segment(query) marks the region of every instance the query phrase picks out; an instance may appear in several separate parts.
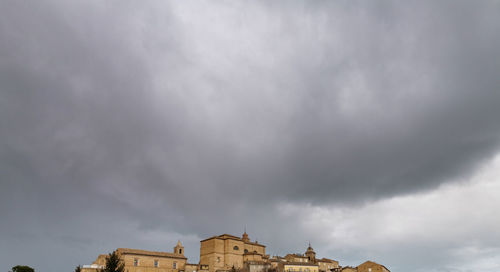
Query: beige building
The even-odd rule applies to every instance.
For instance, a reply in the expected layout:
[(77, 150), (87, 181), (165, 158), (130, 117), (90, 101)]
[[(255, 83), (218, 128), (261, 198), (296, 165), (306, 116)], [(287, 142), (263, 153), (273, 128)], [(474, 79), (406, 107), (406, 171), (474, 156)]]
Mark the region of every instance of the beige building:
[(271, 265), (269, 261), (247, 261), (244, 263), (244, 267), (243, 271), (246, 272), (268, 272), (271, 267)]
[(334, 270), (339, 268), (339, 262), (337, 261), (326, 258), (321, 258), (323, 259), (318, 259), (316, 263), (318, 264), (319, 270), (321, 272), (325, 272)]
[(309, 261), (308, 257), (302, 255), (296, 254), (288, 254), (283, 258), (287, 261), (285, 262), (295, 262), (302, 263), (309, 262)]
[(390, 272), (386, 267), (380, 264), (370, 261), (366, 261), (358, 266), (357, 268), (357, 272)]
[[(359, 272), (390, 272), (386, 267), (371, 261), (366, 262), (356, 267), (340, 267), (338, 261), (326, 258), (319, 259), (310, 244), (304, 254), (288, 254), (284, 257), (276, 256), (270, 259), (266, 252), (266, 246), (255, 241), (251, 242), (246, 231), (241, 237), (225, 234), (211, 237), (200, 242), (200, 260), (198, 264), (188, 263), (184, 253), (184, 248), (179, 240), (172, 252), (147, 251), (138, 249), (118, 248), (116, 251), (124, 265), (126, 272), (218, 272), (234, 270), (240, 272)], [(107, 254), (100, 255), (92, 264), (83, 266), (82, 272), (96, 272), (105, 267)]]
[(280, 263), (284, 262), (287, 263), (302, 263), (313, 264), (318, 267), (318, 271), (323, 272), (327, 272), (339, 269), (339, 265), (338, 261), (333, 260), (326, 258), (318, 259), (314, 250), (309, 243), (308, 248), (304, 254), (287, 254), (284, 258), (284, 260), (277, 256), (271, 259), (271, 263), (272, 267), (278, 267)]
[[(125, 272), (183, 272), (185, 269), (187, 259), (184, 255), (184, 248), (179, 240), (172, 253), (168, 252), (149, 251), (136, 249), (118, 248), (116, 251), (124, 265)], [(84, 265), (81, 272), (95, 272), (105, 266), (107, 255), (101, 253), (92, 265)], [(189, 272), (197, 271), (194, 269)]]
[(200, 265), (208, 265), (209, 272), (214, 272), (219, 270), (226, 271), (230, 270), (234, 267), (236, 269), (240, 269), (244, 268), (244, 263), (252, 261), (260, 262), (269, 257), (265, 255), (265, 246), (256, 242), (251, 242), (246, 231), (241, 238), (233, 235), (225, 234), (211, 237), (200, 242)]
[(277, 270), (279, 263), (285, 262), (288, 261), (284, 258), (279, 256), (274, 256), (274, 257), (269, 259), (270, 265), (271, 263), (271, 268)]
[(278, 267), (277, 272), (318, 272), (318, 265), (316, 264), (304, 262), (283, 262), (278, 265)]

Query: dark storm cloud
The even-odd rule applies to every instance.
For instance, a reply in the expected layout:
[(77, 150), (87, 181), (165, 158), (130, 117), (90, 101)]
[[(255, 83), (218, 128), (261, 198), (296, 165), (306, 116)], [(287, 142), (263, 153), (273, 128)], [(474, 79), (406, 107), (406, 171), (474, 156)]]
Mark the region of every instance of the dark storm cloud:
[[(37, 262), (45, 270), (64, 266), (44, 261), (65, 248), (82, 248), (86, 257), (117, 246), (130, 232), (162, 229), (183, 234), (209, 235), (240, 230), (245, 222), (273, 222), (278, 215), (273, 205), (281, 202), (325, 204), (338, 203), (361, 203), (375, 199), (431, 189), (467, 174), (498, 151), (500, 136), (500, 77), (500, 22), (496, 19), (499, 7), (497, 2), (431, 2), (401, 3), (305, 2), (224, 2), (215, 4), (158, 2), (145, 3), (124, 2), (4, 1), (0, 2), (0, 157), (1, 183), (0, 202), (2, 237), (17, 247), (9, 256), (20, 256), (29, 240), (44, 244), (57, 241)], [(268, 224), (251, 226), (268, 240), (276, 239), (276, 249), (291, 246), (287, 238), (275, 238)], [(114, 238), (92, 222), (129, 224)], [(8, 256), (9, 248), (1, 247), (1, 256)], [(294, 225), (292, 218), (281, 218), (285, 224)], [(283, 232), (295, 236), (296, 227)]]

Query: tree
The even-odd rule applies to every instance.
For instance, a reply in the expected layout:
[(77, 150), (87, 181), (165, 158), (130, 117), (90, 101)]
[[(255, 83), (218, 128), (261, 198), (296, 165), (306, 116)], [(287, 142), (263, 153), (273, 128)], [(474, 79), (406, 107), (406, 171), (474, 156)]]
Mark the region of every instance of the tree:
[(80, 266), (82, 265), (78, 265), (77, 267), (76, 265), (75, 272), (81, 272), (82, 267)]
[(267, 270), (267, 272), (277, 272), (277, 269), (273, 267), (268, 267)]
[(115, 251), (114, 250), (111, 254), (110, 252), (106, 258), (106, 264), (103, 270), (100, 271), (102, 272), (124, 272), (124, 265), (120, 258), (119, 254)]
[(33, 272), (36, 271), (32, 268), (28, 266), (24, 266), (19, 265), (12, 267), (12, 272)]

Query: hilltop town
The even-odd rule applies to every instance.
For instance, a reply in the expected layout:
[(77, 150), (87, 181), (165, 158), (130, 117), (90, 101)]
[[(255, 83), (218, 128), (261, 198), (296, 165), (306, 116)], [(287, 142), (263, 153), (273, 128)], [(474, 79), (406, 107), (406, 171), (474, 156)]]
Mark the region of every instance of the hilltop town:
[[(118, 248), (116, 252), (124, 265), (124, 271), (129, 272), (253, 272), (390, 272), (385, 266), (371, 261), (367, 261), (355, 267), (349, 266), (341, 266), (338, 261), (327, 258), (318, 258), (313, 248), (309, 245), (304, 254), (288, 254), (284, 256), (274, 256), (266, 255), (266, 246), (256, 241), (251, 241), (246, 231), (241, 237), (225, 234), (214, 236), (200, 241), (200, 260), (198, 264), (189, 263), (184, 254), (184, 248), (181, 242), (177, 242), (172, 252), (162, 252), (123, 248)], [(106, 254), (102, 254), (90, 265), (83, 265), (81, 272), (96, 272), (104, 268), (106, 264)]]

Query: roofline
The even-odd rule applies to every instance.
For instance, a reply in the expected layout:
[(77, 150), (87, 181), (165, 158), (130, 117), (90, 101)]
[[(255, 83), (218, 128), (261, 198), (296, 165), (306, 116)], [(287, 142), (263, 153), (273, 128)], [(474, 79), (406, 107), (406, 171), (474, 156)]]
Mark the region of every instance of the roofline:
[[(227, 234), (222, 234), (220, 235), (216, 235), (200, 241), (200, 243), (203, 242), (213, 239), (227, 240), (229, 239), (233, 240), (240, 241), (246, 244), (257, 245), (257, 246), (266, 247), (265, 245), (257, 243), (258, 242), (246, 242), (241, 238), (233, 235)], [(227, 236), (225, 237), (222, 236)]]
[[(117, 252), (122, 255), (133, 255), (148, 256), (163, 257), (170, 258), (183, 259), (187, 260), (187, 257), (168, 252), (163, 252), (151, 251), (134, 249), (124, 248), (119, 248), (118, 247)], [(137, 250), (140, 252), (127, 252), (127, 250)]]
[(310, 263), (296, 262), (282, 262), (279, 264), (288, 265), (293, 265), (308, 266), (316, 266), (316, 267), (319, 265)]

